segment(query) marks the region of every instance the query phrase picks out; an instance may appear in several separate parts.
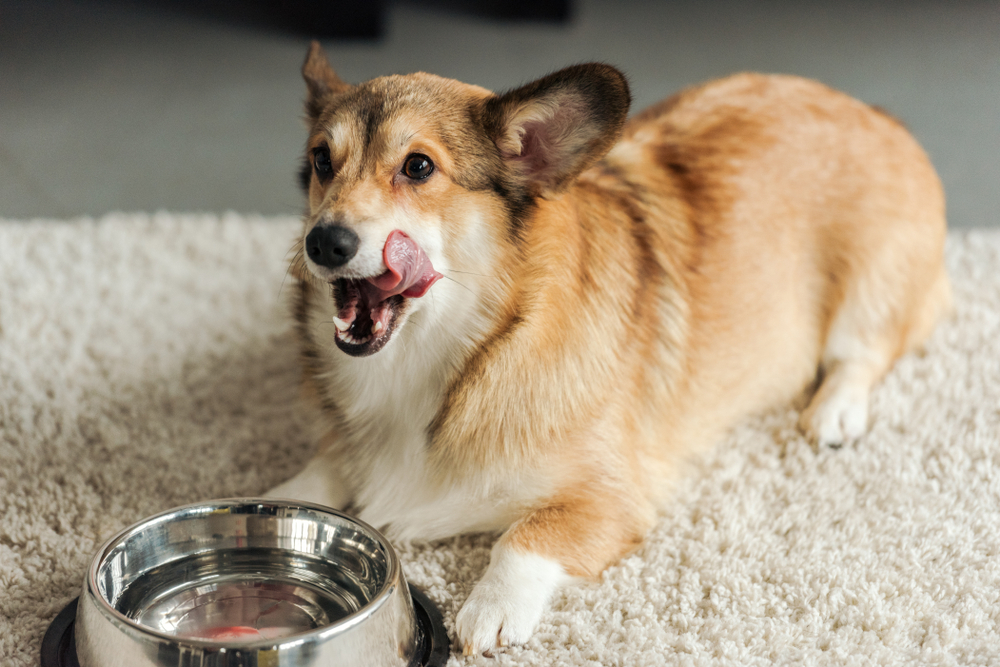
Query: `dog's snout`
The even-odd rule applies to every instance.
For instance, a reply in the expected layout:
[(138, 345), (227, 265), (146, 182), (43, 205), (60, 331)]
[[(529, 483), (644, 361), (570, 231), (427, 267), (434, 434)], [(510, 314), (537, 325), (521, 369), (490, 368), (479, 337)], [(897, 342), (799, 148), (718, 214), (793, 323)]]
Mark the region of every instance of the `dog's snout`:
[(359, 236), (349, 228), (339, 225), (318, 225), (309, 232), (306, 238), (305, 247), (309, 258), (317, 264), (329, 268), (337, 268), (347, 263), (357, 252), (359, 244)]

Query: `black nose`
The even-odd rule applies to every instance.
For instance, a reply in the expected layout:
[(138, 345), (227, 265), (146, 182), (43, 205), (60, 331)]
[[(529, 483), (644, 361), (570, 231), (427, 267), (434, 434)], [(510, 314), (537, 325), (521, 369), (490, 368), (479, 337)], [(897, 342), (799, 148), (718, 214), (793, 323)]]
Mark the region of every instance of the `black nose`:
[(343, 226), (337, 225), (316, 225), (306, 237), (305, 246), (308, 256), (317, 264), (330, 268), (337, 268), (347, 263), (356, 254), (359, 243), (359, 238), (355, 232)]

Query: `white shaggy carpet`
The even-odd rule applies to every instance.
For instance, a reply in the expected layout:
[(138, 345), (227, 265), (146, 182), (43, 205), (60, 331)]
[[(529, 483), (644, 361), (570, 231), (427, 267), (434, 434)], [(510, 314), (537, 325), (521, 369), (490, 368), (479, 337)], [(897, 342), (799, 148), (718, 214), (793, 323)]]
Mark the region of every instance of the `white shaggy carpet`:
[[(873, 393), (871, 432), (853, 447), (816, 451), (797, 433), (794, 406), (747, 422), (716, 449), (696, 461), (644, 547), (594, 580), (560, 591), (530, 644), (469, 664), (615, 666), (804, 664), (809, 665), (1000, 664), (1000, 232), (970, 231), (950, 235), (947, 255), (956, 295), (956, 313), (935, 334), (923, 354), (906, 356)], [(0, 222), (0, 666), (37, 666), (41, 636), (56, 613), (77, 594), (86, 565), (101, 541), (131, 522), (173, 506), (214, 497), (257, 494), (295, 472), (311, 452), (295, 407), (297, 368), (282, 292), (284, 258), (299, 225), (296, 220), (157, 214), (62, 222)], [(486, 564), (492, 536), (473, 536), (426, 545), (398, 545), (407, 575), (440, 605), (448, 625)], [(453, 655), (449, 667), (466, 663)]]

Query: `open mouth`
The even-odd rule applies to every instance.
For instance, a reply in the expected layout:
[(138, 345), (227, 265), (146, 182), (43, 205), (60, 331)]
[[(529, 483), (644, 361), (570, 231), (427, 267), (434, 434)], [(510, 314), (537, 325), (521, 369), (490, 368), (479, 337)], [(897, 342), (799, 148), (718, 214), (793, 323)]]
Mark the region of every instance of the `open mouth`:
[(442, 275), (434, 269), (430, 260), (417, 243), (397, 229), (389, 234), (382, 253), (386, 271), (378, 276), (361, 279), (340, 278), (332, 282), (333, 294), (338, 312), (333, 320), (337, 329), (336, 346), (351, 356), (367, 356), (379, 351), (386, 345), (402, 321), (400, 317), (405, 313), (409, 299), (422, 297)]
[(405, 298), (398, 294), (383, 298), (378, 289), (373, 286), (366, 280), (339, 279), (333, 283), (333, 292), (339, 314), (333, 320), (337, 328), (336, 343), (340, 349), (353, 356), (367, 356), (380, 350), (389, 340), (395, 328), (397, 320), (405, 305)]

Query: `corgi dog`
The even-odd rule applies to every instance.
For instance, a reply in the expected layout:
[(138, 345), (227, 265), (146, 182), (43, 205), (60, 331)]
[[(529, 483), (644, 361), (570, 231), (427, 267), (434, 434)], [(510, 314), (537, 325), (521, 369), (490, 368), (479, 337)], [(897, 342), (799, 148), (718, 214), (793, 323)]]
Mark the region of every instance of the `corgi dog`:
[(946, 226), (942, 187), (926, 155), (902, 124), (884, 112), (808, 79), (743, 73), (683, 91), (627, 119), (631, 95), (624, 75), (605, 63), (574, 65), (502, 94), (425, 73), (382, 77), (351, 86), (336, 75), (319, 45), (313, 42), (303, 67), (308, 133), (303, 178), (309, 205), (291, 269), (296, 281), (294, 305), (306, 393), (317, 409), (319, 452), (303, 471), (268, 494), (345, 508), (394, 539), (434, 540), (472, 531), (500, 531), (488, 568), (457, 614), (454, 631), (466, 655), (489, 653), (529, 639), (555, 589), (576, 577), (592, 577), (640, 545), (685, 458), (719, 440), (734, 422), (816, 388), (801, 416), (801, 428), (821, 446), (839, 446), (865, 434), (869, 391), (899, 356), (921, 344), (950, 303), (943, 257)]

